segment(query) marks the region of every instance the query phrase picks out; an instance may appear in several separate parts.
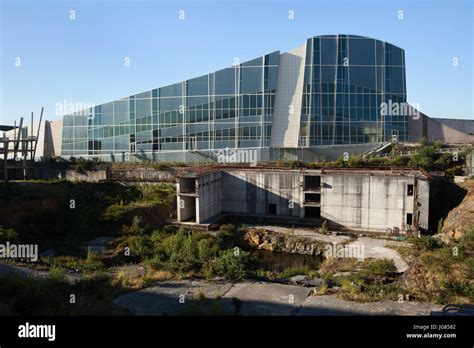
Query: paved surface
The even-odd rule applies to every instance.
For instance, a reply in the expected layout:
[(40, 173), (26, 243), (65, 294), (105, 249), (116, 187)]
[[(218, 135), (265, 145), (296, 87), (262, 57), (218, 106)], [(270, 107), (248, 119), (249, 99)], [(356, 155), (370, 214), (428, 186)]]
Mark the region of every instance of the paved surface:
[(297, 228), (293, 229), (284, 227), (276, 226), (260, 226), (265, 228), (267, 231), (271, 231), (287, 235), (291, 235), (295, 236), (304, 237), (314, 241), (319, 241), (327, 243), (332, 243), (334, 242), (339, 243), (343, 243), (349, 241), (350, 237), (348, 236), (332, 234), (330, 235), (322, 234), (312, 231), (308, 229)]
[(43, 279), (47, 278), (48, 274), (48, 271), (41, 271), (30, 269), (25, 267), (21, 267), (6, 263), (2, 262), (0, 262), (0, 276), (2, 276), (10, 274), (18, 274), (23, 276), (27, 276), (36, 278)]
[(351, 245), (359, 244), (364, 245), (364, 250), (365, 258), (373, 258), (380, 259), (387, 258), (393, 260), (398, 272), (405, 272), (409, 266), (397, 251), (391, 248), (386, 247), (389, 246), (405, 246), (410, 245), (406, 243), (388, 240), (366, 237), (360, 237), (355, 241), (348, 244)]
[(294, 314), (301, 309), (302, 304), (310, 293), (311, 289), (294, 285), (290, 285), (270, 283), (245, 281), (245, 282), (234, 284), (230, 290), (225, 294), (224, 299), (229, 299), (236, 297), (242, 301), (242, 305), (240, 314), (245, 315), (290, 315)]
[(342, 300), (330, 295), (318, 296), (310, 296), (311, 289), (298, 286), (254, 281), (246, 281), (235, 283), (210, 282), (202, 280), (184, 280), (180, 281), (166, 281), (157, 283), (145, 289), (123, 295), (114, 300), (115, 304), (128, 309), (135, 315), (178, 315), (183, 313), (185, 306), (179, 302), (179, 296), (183, 294), (189, 299), (195, 297), (200, 291), (207, 298), (219, 298), (224, 314), (235, 314), (235, 298), (240, 300), (241, 304), (239, 313), (243, 315), (429, 315), (431, 311), (440, 311), (442, 306), (427, 303), (387, 301), (372, 302), (362, 303)]
[[(186, 301), (198, 297), (200, 293), (204, 294), (206, 298), (215, 298), (224, 294), (229, 290), (232, 284), (226, 283), (214, 283), (202, 281), (184, 280), (180, 281), (165, 281), (157, 283), (147, 288), (120, 296), (113, 301), (117, 305), (128, 309), (135, 315), (174, 315), (182, 313), (186, 310)], [(184, 299), (184, 303), (180, 302), (180, 299)]]
[(388, 301), (368, 302), (362, 303), (350, 301), (345, 301), (329, 295), (322, 296), (312, 296), (307, 298), (304, 302), (303, 307), (298, 313), (298, 315), (430, 315), (430, 311), (438, 311), (442, 310), (443, 306), (426, 303), (422, 303), (406, 301), (400, 303), (396, 301)]

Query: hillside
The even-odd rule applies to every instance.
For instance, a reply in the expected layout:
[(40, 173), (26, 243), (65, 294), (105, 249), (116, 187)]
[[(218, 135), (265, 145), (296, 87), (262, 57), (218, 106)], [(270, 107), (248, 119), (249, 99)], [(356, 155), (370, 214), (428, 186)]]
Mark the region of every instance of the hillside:
[(459, 205), (449, 212), (442, 226), (440, 237), (444, 242), (449, 243), (459, 241), (468, 230), (474, 226), (474, 181), (472, 179), (462, 186), (468, 191), (462, 202)]

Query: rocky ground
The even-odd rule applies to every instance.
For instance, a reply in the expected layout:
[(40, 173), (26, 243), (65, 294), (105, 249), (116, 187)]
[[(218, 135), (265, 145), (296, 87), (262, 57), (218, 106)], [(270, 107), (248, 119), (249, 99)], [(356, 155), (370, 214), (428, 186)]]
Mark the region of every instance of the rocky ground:
[(362, 303), (342, 300), (331, 295), (313, 296), (313, 288), (294, 285), (272, 283), (246, 280), (234, 283), (221, 281), (187, 280), (178, 281), (163, 281), (141, 290), (123, 295), (114, 300), (115, 304), (128, 310), (135, 315), (165, 315), (188, 314), (225, 314), (256, 315), (429, 315), (432, 311), (436, 312), (441, 310), (442, 306), (427, 303), (387, 301), (371, 302)]
[(468, 191), (462, 202), (456, 207), (450, 211), (443, 223), (442, 229), (439, 237), (446, 243), (450, 243), (454, 241), (458, 241), (464, 234), (467, 231), (474, 226), (474, 180), (471, 180), (461, 185)]

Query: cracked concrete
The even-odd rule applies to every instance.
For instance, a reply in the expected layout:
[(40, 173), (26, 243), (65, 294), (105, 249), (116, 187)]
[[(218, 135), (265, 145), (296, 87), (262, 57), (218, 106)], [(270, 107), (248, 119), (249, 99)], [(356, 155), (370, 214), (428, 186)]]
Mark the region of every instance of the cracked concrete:
[[(363, 303), (338, 299), (333, 295), (311, 296), (311, 289), (298, 286), (249, 280), (235, 283), (225, 282), (213, 282), (202, 280), (182, 280), (180, 281), (167, 281), (156, 283), (148, 288), (123, 295), (114, 300), (114, 304), (126, 308), (136, 315), (178, 315), (183, 313), (185, 309), (185, 303), (179, 301), (180, 295), (184, 294), (186, 299), (196, 298), (203, 295), (208, 299), (218, 299), (224, 314), (236, 314), (235, 299), (241, 300), (238, 313), (242, 315), (429, 315), (431, 311), (440, 311), (442, 306), (428, 303), (387, 301), (367, 302)], [(210, 303), (202, 307), (209, 309)]]

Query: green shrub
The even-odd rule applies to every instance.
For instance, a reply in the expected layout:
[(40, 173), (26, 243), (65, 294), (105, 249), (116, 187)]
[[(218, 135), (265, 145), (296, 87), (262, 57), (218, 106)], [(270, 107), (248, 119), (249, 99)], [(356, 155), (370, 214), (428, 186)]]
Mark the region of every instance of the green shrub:
[(51, 268), (48, 274), (48, 279), (50, 279), (52, 281), (59, 283), (64, 283), (66, 280), (66, 273), (64, 269), (59, 267), (55, 267)]
[(365, 162), (362, 156), (363, 155), (351, 155), (353, 156), (349, 156), (347, 163), (349, 167), (357, 167), (364, 166), (365, 164)]
[(289, 278), (293, 276), (300, 275), (306, 275), (310, 276), (313, 275), (313, 272), (309, 266), (300, 266), (298, 267), (290, 267), (286, 268), (281, 272), (277, 273), (276, 276), (278, 278)]
[(389, 259), (380, 259), (372, 261), (369, 265), (368, 269), (370, 273), (376, 276), (388, 276), (396, 272), (397, 270), (393, 260)]
[(183, 272), (197, 269), (201, 264), (199, 258), (199, 250), (198, 248), (199, 242), (204, 236), (200, 233), (188, 233), (181, 228), (177, 233), (165, 239), (162, 244), (164, 252), (166, 256), (166, 268), (172, 271)]
[(384, 166), (389, 166), (391, 162), (388, 158), (384, 157), (372, 157), (367, 160), (366, 164), (371, 167)]
[(474, 279), (474, 258), (466, 258), (465, 263), (467, 265), (468, 269), (468, 275), (469, 279)]
[(255, 262), (248, 252), (239, 250), (238, 254), (237, 256), (233, 248), (220, 252), (218, 256), (211, 260), (207, 267), (206, 272), (208, 276), (222, 276), (231, 279), (237, 279), (239, 280), (247, 278), (253, 274)]
[(198, 257), (201, 263), (206, 263), (218, 254), (219, 249), (215, 242), (213, 240), (209, 239), (203, 239), (198, 242)]
[(51, 262), (52, 268), (58, 268), (77, 269), (81, 269), (84, 261), (81, 259), (71, 256), (58, 256), (51, 258)]
[(0, 225), (0, 243), (5, 243), (8, 241), (11, 243), (15, 243), (19, 241), (19, 236), (17, 232), (13, 229), (8, 229), (2, 228), (4, 227)]
[(129, 239), (130, 243), (129, 244), (131, 256), (140, 258), (142, 260), (148, 259), (153, 257), (154, 252), (152, 243), (149, 236), (137, 236)]
[(460, 240), (460, 244), (465, 250), (470, 251), (474, 251), (474, 226), (472, 226), (462, 237)]
[(90, 250), (90, 248), (89, 247), (86, 260), (83, 262), (82, 267), (82, 271), (86, 273), (93, 273), (104, 270), (104, 265), (97, 257), (95, 253)]
[(410, 157), (406, 156), (398, 156), (392, 159), (390, 164), (394, 166), (398, 166), (405, 167), (409, 165), (410, 161)]
[(129, 207), (120, 202), (121, 203), (116, 203), (111, 205), (106, 208), (102, 218), (104, 219), (102, 220), (114, 222), (122, 220), (130, 209)]
[(303, 166), (303, 163), (297, 160), (296, 160), (282, 159), (284, 160), (279, 160), (275, 163), (279, 166), (289, 167), (293, 169), (295, 169), (299, 168)]
[(221, 226), (219, 231), (216, 236), (216, 242), (221, 250), (232, 248), (238, 246), (240, 246), (241, 242), (242, 232), (239, 228), (234, 225), (230, 224), (226, 224)]
[(473, 287), (469, 285), (469, 283), (465, 281), (463, 282), (458, 281), (453, 279), (448, 280), (442, 284), (442, 287), (448, 292), (449, 296), (457, 296), (455, 295), (469, 297), (472, 299), (474, 295), (474, 291)]
[(424, 252), (420, 257), (423, 263), (429, 268), (436, 271), (444, 273), (448, 273), (451, 266), (459, 261), (458, 257), (454, 256), (451, 249), (447, 248), (442, 248), (444, 249), (439, 249), (431, 251)]
[(419, 250), (423, 252), (426, 251), (431, 251), (439, 248), (443, 246), (442, 245), (440, 241), (430, 236), (422, 236), (419, 238), (409, 238), (408, 241), (409, 242), (415, 245)]

